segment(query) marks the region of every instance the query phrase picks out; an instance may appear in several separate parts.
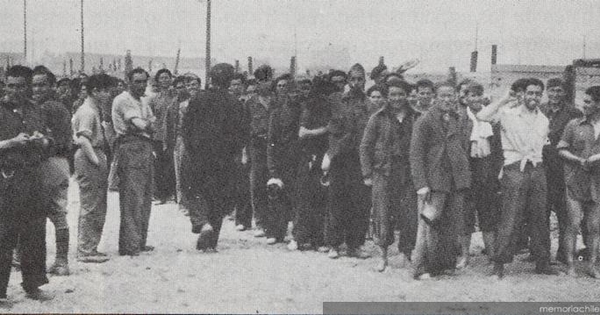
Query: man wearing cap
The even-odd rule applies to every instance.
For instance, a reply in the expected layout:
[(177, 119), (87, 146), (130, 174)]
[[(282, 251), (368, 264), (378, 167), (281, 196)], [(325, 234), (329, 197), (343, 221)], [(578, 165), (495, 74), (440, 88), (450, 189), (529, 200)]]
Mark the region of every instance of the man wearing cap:
[(339, 247), (345, 242), (348, 248), (346, 255), (363, 259), (369, 256), (360, 249), (364, 242), (368, 227), (370, 202), (370, 188), (363, 184), (359, 154), (359, 148), (364, 129), (368, 120), (367, 98), (364, 91), (365, 81), (365, 71), (361, 64), (354, 64), (348, 73), (350, 90), (342, 95), (338, 93), (332, 94), (332, 116), (328, 126), (330, 134), (329, 147), (323, 159), (322, 170), (329, 173), (331, 183), (329, 188), (328, 221), (326, 232), (326, 241), (330, 249), (328, 256), (333, 259), (339, 258)]
[(251, 196), (256, 228), (254, 237), (265, 237), (264, 227), (265, 217), (268, 205), (268, 199), (266, 185), (269, 178), (269, 174), (267, 166), (267, 140), (270, 116), (276, 105), (273, 100), (272, 83), (273, 72), (270, 66), (264, 65), (256, 69), (254, 75), (258, 83), (257, 90), (257, 95), (252, 97), (247, 101), (246, 105), (250, 123), (250, 133), (249, 156), (251, 165), (250, 174), (250, 182)]
[(137, 256), (142, 252), (151, 251), (155, 248), (146, 244), (152, 202), (154, 162), (152, 136), (154, 129), (153, 125), (156, 120), (147, 102), (143, 97), (145, 92), (149, 75), (144, 69), (136, 68), (128, 73), (129, 90), (122, 93), (113, 100), (112, 114), (113, 126), (117, 134), (117, 141), (116, 156), (118, 168), (121, 217), (119, 239), (119, 255)]
[(564, 168), (564, 160), (559, 157), (557, 146), (564, 131), (566, 125), (571, 120), (582, 116), (582, 113), (571, 104), (566, 101), (566, 93), (565, 84), (563, 80), (559, 78), (552, 78), (547, 81), (546, 93), (548, 98), (547, 102), (540, 105), (540, 109), (549, 120), (549, 132), (548, 136), (550, 143), (544, 146), (543, 153), (544, 168), (546, 172), (547, 188), (547, 207), (548, 223), (550, 217), (551, 211), (554, 211), (558, 220), (559, 230), (559, 246), (556, 255), (556, 260), (562, 262), (566, 262), (564, 248), (564, 236), (567, 222), (566, 201), (565, 196), (566, 190)]
[(210, 71), (211, 83), (211, 88), (190, 101), (188, 111), (184, 117), (182, 129), (186, 149), (183, 160), (183, 181), (192, 227), (192, 233), (199, 234), (196, 249), (208, 252), (215, 252), (223, 218), (233, 204), (230, 200), (234, 167), (234, 154), (241, 149), (239, 138), (239, 122), (235, 108), (237, 99), (227, 91), (234, 74), (234, 67), (225, 63), (215, 65)]

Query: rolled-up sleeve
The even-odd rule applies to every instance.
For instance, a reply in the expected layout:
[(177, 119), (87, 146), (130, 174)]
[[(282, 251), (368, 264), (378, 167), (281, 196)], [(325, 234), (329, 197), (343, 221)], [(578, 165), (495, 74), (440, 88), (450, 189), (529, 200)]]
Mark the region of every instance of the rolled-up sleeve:
[(85, 108), (81, 108), (75, 115), (73, 119), (73, 133), (76, 138), (82, 136), (87, 137), (92, 143), (94, 140), (93, 138), (94, 134), (94, 130), (97, 128), (96, 123), (96, 119), (95, 115), (91, 112), (84, 109)]

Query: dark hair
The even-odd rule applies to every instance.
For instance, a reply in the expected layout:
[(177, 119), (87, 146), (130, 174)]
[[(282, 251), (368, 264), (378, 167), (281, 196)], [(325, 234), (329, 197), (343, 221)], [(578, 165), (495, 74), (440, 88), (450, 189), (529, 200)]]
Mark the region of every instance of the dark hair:
[(202, 81), (200, 77), (193, 73), (189, 72), (183, 75), (184, 78), (185, 76), (186, 82), (186, 83), (191, 81), (196, 80), (200, 86), (202, 83)]
[(387, 66), (383, 65), (384, 64), (380, 64), (378, 65), (372, 69), (370, 76), (371, 79), (374, 80), (378, 77), (386, 70), (387, 70)]
[(57, 81), (57, 86), (59, 86), (65, 82), (70, 86), (71, 84), (71, 80), (68, 78), (63, 78)]
[(328, 79), (330, 80), (334, 77), (339, 76), (343, 77), (345, 81), (347, 79), (347, 75), (344, 71), (338, 70), (333, 70), (329, 72)]
[(286, 80), (286, 81), (290, 82), (294, 79), (293, 78), (290, 73), (285, 73), (276, 78), (274, 81), (275, 84), (282, 80)]
[(149, 76), (149, 75), (147, 71), (142, 68), (138, 67), (132, 70), (127, 74), (127, 78), (130, 83), (132, 79), (135, 74), (145, 74), (148, 78)]
[(462, 80), (456, 85), (456, 91), (459, 92), (460, 92), (461, 87), (464, 85), (469, 85), (473, 83), (475, 83), (472, 79), (468, 78), (466, 78)]
[(387, 97), (388, 95), (388, 88), (386, 85), (382, 84), (377, 84), (372, 86), (367, 90), (366, 95), (370, 97), (372, 93), (376, 91), (380, 92), (383, 97)]
[(257, 85), (257, 83), (256, 79), (252, 78), (253, 79), (250, 79), (245, 82), (245, 86), (247, 87), (251, 85)]
[(395, 87), (403, 89), (407, 95), (411, 93), (413, 89), (413, 86), (409, 83), (403, 80), (393, 80), (392, 82), (388, 83), (387, 82), (388, 91), (391, 87)]
[(174, 87), (178, 85), (180, 83), (181, 83), (185, 84), (187, 80), (188, 79), (184, 76), (180, 76), (176, 77), (173, 81), (173, 83), (172, 83)]
[(543, 82), (539, 79), (535, 78), (529, 78), (526, 87), (525, 85), (525, 90), (530, 86), (532, 85), (540, 87), (542, 91), (543, 91), (545, 87)]
[(240, 80), (241, 84), (245, 86), (246, 84), (246, 76), (244, 74), (240, 73), (235, 73), (232, 78), (232, 82), (234, 80)]
[(483, 94), (484, 90), (484, 87), (480, 84), (476, 82), (472, 81), (469, 83), (466, 89), (467, 93), (470, 93), (468, 92), (478, 95)]
[(155, 82), (158, 82), (159, 80), (160, 75), (164, 74), (162, 73), (166, 73), (168, 74), (170, 78), (172, 78), (172, 74), (169, 69), (164, 68), (157, 71), (154, 78)]
[(529, 84), (529, 79), (525, 78), (520, 78), (513, 82), (511, 86), (511, 90), (515, 92), (524, 92)]
[(585, 90), (585, 94), (589, 95), (592, 99), (595, 103), (596, 102), (600, 101), (600, 86), (594, 86), (590, 87)]
[(19, 65), (17, 65), (10, 67), (7, 71), (4, 77), (21, 77), (25, 78), (28, 84), (31, 82), (32, 76), (32, 70), (28, 67), (23, 66)]
[(113, 84), (114, 80), (108, 75), (104, 73), (100, 73), (102, 74), (95, 74), (88, 78), (88, 80), (84, 82), (84, 86), (85, 85), (88, 92), (89, 93), (90, 93), (95, 89), (107, 89), (113, 86)]
[(422, 80), (418, 80), (415, 85), (415, 88), (418, 92), (419, 88), (430, 88), (433, 92), (435, 89), (434, 83), (431, 80), (427, 79), (420, 79)]
[(395, 72), (391, 72), (393, 73), (388, 73), (385, 77), (383, 81), (383, 82), (387, 82), (388, 80), (392, 78), (396, 78), (403, 81), (404, 79), (403, 75), (400, 74)]
[(273, 75), (273, 71), (271, 67), (267, 65), (261, 65), (261, 66), (257, 68), (254, 72), (254, 77), (259, 81), (264, 81), (272, 79)]
[(32, 72), (32, 78), (36, 75), (45, 75), (47, 79), (50, 86), (54, 86), (56, 82), (56, 78), (54, 74), (46, 67), (42, 65), (35, 66)]
[(564, 80), (560, 78), (550, 78), (552, 79), (548, 79), (546, 83), (547, 89), (549, 89), (553, 87), (560, 87), (564, 89), (566, 89)]

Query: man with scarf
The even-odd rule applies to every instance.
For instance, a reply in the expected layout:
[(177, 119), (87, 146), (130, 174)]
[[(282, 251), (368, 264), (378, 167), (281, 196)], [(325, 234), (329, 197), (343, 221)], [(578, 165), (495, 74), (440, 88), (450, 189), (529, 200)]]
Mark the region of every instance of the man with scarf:
[(413, 131), (410, 149), (410, 162), (413, 181), (418, 194), (419, 210), (419, 219), (415, 259), (414, 260), (414, 277), (420, 279), (436, 276), (448, 271), (452, 272), (456, 266), (456, 256), (458, 247), (462, 256), (468, 255), (468, 248), (459, 245), (459, 235), (464, 229), (464, 203), (465, 191), (470, 187), (471, 177), (467, 152), (468, 142), (465, 137), (466, 117), (458, 113), (458, 102), (454, 87), (449, 83), (443, 83), (437, 87), (435, 101), (432, 107), (417, 120)]
[(347, 246), (347, 255), (363, 259), (369, 256), (360, 249), (364, 243), (369, 221), (370, 195), (370, 188), (363, 183), (359, 155), (359, 148), (365, 126), (368, 120), (367, 98), (364, 92), (365, 80), (365, 71), (362, 65), (354, 64), (348, 74), (348, 82), (350, 89), (346, 94), (332, 93), (332, 115), (328, 127), (330, 133), (329, 146), (322, 163), (322, 171), (328, 172), (330, 180), (328, 208), (328, 224), (326, 230), (326, 241), (330, 249), (328, 257), (334, 259), (339, 257), (339, 247), (345, 242)]

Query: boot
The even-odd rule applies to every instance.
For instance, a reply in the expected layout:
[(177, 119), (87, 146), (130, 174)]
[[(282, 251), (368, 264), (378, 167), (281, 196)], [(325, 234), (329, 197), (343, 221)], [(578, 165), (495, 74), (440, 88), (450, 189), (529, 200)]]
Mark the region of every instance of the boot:
[(493, 248), (495, 240), (495, 233), (493, 232), (484, 232), (482, 233), (484, 245), (485, 246), (486, 254), (489, 257), (493, 257), (494, 253), (493, 252)]
[(461, 254), (456, 265), (456, 269), (462, 269), (466, 268), (469, 262), (469, 252), (471, 239), (471, 235), (462, 235), (464, 236), (459, 236), (459, 241), (461, 250)]
[(54, 264), (50, 267), (48, 272), (55, 275), (60, 276), (65, 276), (70, 274), (68, 263), (69, 236), (69, 229), (61, 229), (56, 231), (56, 256)]

